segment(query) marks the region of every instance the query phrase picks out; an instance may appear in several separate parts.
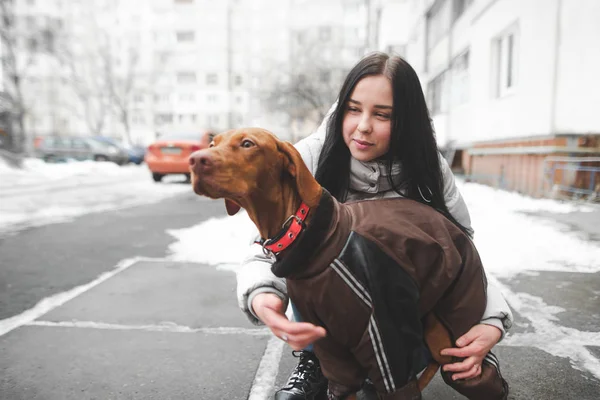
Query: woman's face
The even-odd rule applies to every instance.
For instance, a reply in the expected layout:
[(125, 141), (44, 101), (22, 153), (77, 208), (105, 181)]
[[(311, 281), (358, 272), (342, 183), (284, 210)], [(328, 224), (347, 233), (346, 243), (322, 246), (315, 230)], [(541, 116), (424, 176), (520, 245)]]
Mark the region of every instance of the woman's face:
[(343, 138), (353, 157), (360, 161), (371, 161), (380, 157), (387, 153), (390, 146), (391, 124), (391, 117), (393, 101), (391, 82), (383, 75), (365, 77), (358, 82), (348, 100), (345, 111), (343, 123)]

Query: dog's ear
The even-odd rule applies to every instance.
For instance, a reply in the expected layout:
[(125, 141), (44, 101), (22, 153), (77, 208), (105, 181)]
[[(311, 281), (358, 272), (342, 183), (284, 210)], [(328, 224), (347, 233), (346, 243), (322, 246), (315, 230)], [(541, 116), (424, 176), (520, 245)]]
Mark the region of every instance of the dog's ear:
[(297, 190), (301, 198), (309, 207), (313, 207), (317, 206), (320, 200), (322, 192), (322, 188), (310, 172), (295, 147), (290, 142), (277, 141), (277, 146), (280, 153), (282, 153), (284, 161), (284, 167), (291, 176), (295, 179)]
[(241, 206), (234, 202), (228, 199), (225, 199), (225, 204), (227, 212), (229, 216), (233, 216), (234, 215), (240, 210)]

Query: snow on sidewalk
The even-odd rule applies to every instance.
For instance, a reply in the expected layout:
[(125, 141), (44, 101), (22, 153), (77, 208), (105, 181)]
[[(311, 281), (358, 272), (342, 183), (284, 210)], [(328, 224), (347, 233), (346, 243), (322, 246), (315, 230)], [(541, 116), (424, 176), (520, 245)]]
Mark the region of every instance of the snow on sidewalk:
[(25, 159), (23, 169), (12, 168), (0, 159), (0, 232), (7, 232), (28, 226), (35, 226), (64, 221), (85, 214), (156, 202), (162, 199), (191, 190), (189, 184), (176, 184), (183, 176), (166, 177), (164, 183), (158, 184), (152, 181), (149, 171), (145, 165), (138, 166), (134, 165), (121, 166), (108, 162), (95, 162), (91, 161), (50, 164), (37, 159)]
[[(525, 214), (526, 212), (547, 211), (555, 213), (584, 212), (600, 212), (595, 208), (545, 199), (535, 199), (473, 183), (464, 183), (459, 181), (458, 185), (467, 203), (475, 233), (475, 242), (480, 252), (488, 273), (497, 277), (510, 278), (523, 271), (562, 271), (595, 272), (600, 271), (600, 246), (573, 232), (565, 232), (558, 223)], [(214, 218), (195, 226), (169, 232), (179, 240), (171, 246), (172, 257), (179, 260), (192, 261), (235, 269), (256, 233), (256, 229), (245, 213), (242, 212), (232, 217)], [(229, 239), (225, 242), (221, 241), (223, 236)], [(197, 243), (204, 243), (201, 248)]]

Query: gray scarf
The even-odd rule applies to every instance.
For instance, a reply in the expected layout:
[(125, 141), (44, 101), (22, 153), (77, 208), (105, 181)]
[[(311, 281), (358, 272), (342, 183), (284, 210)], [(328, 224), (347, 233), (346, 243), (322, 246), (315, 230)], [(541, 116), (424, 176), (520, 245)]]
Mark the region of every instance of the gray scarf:
[[(369, 199), (399, 196), (393, 191), (388, 178), (388, 171), (385, 162), (378, 161), (362, 162), (351, 157), (350, 166), (350, 170), (349, 191), (347, 199), (352, 201), (365, 199)], [(401, 165), (398, 161), (392, 164), (391, 174), (395, 183), (400, 183)]]

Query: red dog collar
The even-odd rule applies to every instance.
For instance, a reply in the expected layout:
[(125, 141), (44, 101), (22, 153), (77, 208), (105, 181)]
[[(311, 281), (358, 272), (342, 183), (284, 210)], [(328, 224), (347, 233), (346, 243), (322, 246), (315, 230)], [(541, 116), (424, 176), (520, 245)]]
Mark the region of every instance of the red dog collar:
[[(306, 218), (310, 209), (307, 205), (303, 202), (294, 215), (290, 215), (286, 221), (282, 224), (282, 229), (275, 237), (268, 239), (262, 239), (257, 243), (262, 245), (264, 253), (268, 255), (271, 253), (276, 254), (284, 250), (288, 247), (295, 241), (299, 234), (305, 226), (304, 221)], [(291, 224), (286, 229), (286, 227), (291, 220)]]

